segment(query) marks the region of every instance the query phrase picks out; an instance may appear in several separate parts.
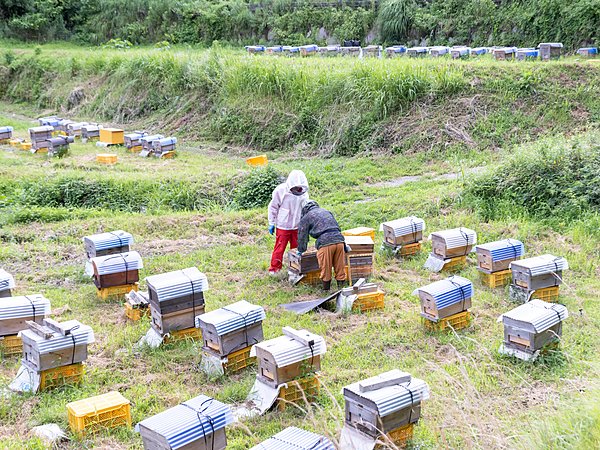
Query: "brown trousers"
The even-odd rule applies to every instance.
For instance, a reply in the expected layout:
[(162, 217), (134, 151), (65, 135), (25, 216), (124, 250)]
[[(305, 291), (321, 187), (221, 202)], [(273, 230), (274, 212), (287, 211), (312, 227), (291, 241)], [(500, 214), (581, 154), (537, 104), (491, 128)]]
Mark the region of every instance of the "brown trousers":
[(332, 267), (334, 268), (336, 280), (341, 281), (346, 280), (345, 263), (345, 246), (343, 242), (322, 247), (317, 252), (317, 257), (320, 269), (320, 277), (323, 282), (331, 281), (332, 277)]

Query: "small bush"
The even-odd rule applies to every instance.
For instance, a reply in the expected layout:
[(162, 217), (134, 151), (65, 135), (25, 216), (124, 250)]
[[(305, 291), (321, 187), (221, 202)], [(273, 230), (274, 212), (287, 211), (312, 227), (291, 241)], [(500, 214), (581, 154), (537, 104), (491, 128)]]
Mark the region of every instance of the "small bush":
[(466, 189), (464, 200), (466, 204), (474, 207), (488, 220), (522, 213), (547, 221), (567, 221), (579, 218), (585, 213), (600, 213), (600, 133), (592, 132), (569, 140), (562, 138), (546, 139), (517, 153), (501, 165), (476, 178), (470, 182)]
[(271, 199), (272, 193), (276, 186), (284, 181), (284, 177), (272, 168), (267, 166), (267, 168), (255, 169), (242, 181), (235, 191), (235, 202), (238, 207), (242, 209), (248, 209), (262, 207), (266, 206)]
[(133, 45), (130, 41), (117, 38), (115, 39), (110, 39), (109, 41), (102, 45), (102, 48), (119, 49), (128, 49), (132, 47)]

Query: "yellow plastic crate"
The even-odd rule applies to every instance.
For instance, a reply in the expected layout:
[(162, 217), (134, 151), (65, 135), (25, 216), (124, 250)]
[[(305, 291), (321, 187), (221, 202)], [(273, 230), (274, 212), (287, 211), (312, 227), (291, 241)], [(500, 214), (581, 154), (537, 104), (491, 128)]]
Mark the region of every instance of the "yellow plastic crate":
[(408, 244), (401, 247), (399, 252), (398, 253), (401, 257), (405, 257), (412, 256), (418, 254), (421, 250), (421, 242), (416, 242), (418, 243)]
[(136, 153), (141, 152), (143, 147), (140, 145), (136, 146), (133, 146), (127, 149), (131, 153)]
[(176, 152), (174, 150), (172, 151), (168, 151), (161, 154), (161, 158), (164, 159), (172, 159), (176, 156)]
[(317, 286), (321, 284), (320, 274), (320, 270), (317, 270), (304, 274), (303, 278), (299, 281), (299, 284), (305, 284), (313, 286)]
[(0, 144), (3, 145), (8, 145), (10, 143), (10, 139), (0, 139)]
[(18, 355), (22, 353), (22, 339), (17, 335), (11, 335), (9, 336), (0, 337), (0, 352), (4, 357), (9, 356)]
[(472, 320), (472, 314), (468, 311), (463, 311), (463, 312), (441, 319), (437, 322), (432, 321), (426, 318), (423, 318), (423, 323), (426, 330), (431, 332), (449, 330), (451, 329), (458, 330), (466, 328), (470, 325)]
[(202, 334), (201, 329), (193, 327), (189, 328), (168, 332), (170, 333), (165, 337), (163, 343), (168, 344), (189, 339), (198, 341), (202, 341)]
[(382, 291), (376, 291), (378, 292), (360, 295), (359, 295), (357, 300), (353, 303), (352, 310), (353, 312), (362, 313), (374, 310), (379, 310), (384, 309), (385, 303), (384, 298), (386, 294)]
[(559, 292), (560, 286), (553, 286), (548, 288), (538, 289), (532, 292), (531, 298), (539, 299), (548, 302), (557, 302), (559, 297)]
[(442, 270), (454, 270), (463, 267), (466, 263), (467, 257), (465, 256), (461, 256), (459, 257), (452, 258), (443, 266)]
[(9, 145), (16, 148), (20, 147), (21, 143), (22, 141), (23, 143), (23, 139), (17, 138), (13, 138), (15, 139), (11, 139), (8, 141)]
[(223, 367), (226, 373), (234, 373), (239, 371), (255, 363), (257, 357), (250, 357), (251, 346), (247, 347), (232, 353), (227, 356), (227, 363), (223, 363)]
[(101, 142), (112, 145), (120, 145), (124, 144), (124, 130), (115, 128), (103, 128), (99, 130), (100, 143)]
[(148, 318), (150, 315), (150, 310), (148, 307), (144, 308), (133, 308), (129, 303), (125, 302), (124, 305), (125, 312), (125, 316), (130, 320), (135, 321), (139, 321), (143, 317), (147, 316)]
[(125, 426), (131, 427), (130, 402), (118, 392), (114, 391), (101, 395), (84, 399), (67, 404), (68, 418), (70, 427), (74, 434), (81, 436), (97, 432), (104, 429)]
[(83, 363), (77, 363), (46, 370), (41, 372), (40, 373), (40, 391), (48, 390), (63, 386), (79, 384), (82, 380), (85, 372)]
[(128, 284), (119, 286), (115, 286), (97, 289), (97, 294), (100, 299), (106, 300), (112, 297), (128, 294), (131, 290), (138, 291), (139, 287), (139, 283), (135, 282), (137, 283), (132, 284)]
[(407, 447), (408, 443), (413, 439), (414, 429), (414, 424), (409, 424), (404, 426), (390, 432), (386, 434), (387, 439), (383, 438), (378, 439), (383, 443), (375, 445), (375, 449), (377, 450), (390, 449), (389, 444), (390, 440), (395, 447), (399, 448), (403, 448)]
[(30, 151), (32, 147), (32, 143), (30, 142), (21, 142), (20, 147), (20, 149), (26, 151)]
[(97, 154), (96, 157), (96, 162), (103, 164), (116, 164), (118, 159), (118, 155), (116, 154), (110, 154), (107, 153), (103, 154)]
[(258, 156), (250, 157), (246, 159), (246, 163), (250, 166), (256, 167), (257, 166), (264, 166), (268, 165), (268, 160), (267, 155), (262, 154)]
[(480, 272), (480, 275), (482, 283), (490, 288), (494, 288), (504, 286), (510, 283), (512, 279), (512, 271), (509, 269), (501, 271), (492, 273)]
[(301, 407), (305, 407), (304, 398), (309, 402), (313, 401), (318, 395), (320, 391), (320, 381), (317, 374), (315, 373), (300, 379), (291, 381), (287, 383), (287, 387), (281, 387), (276, 404), (278, 411), (284, 411), (291, 403), (296, 404)]
[(342, 235), (347, 236), (368, 236), (375, 240), (375, 231), (373, 228), (365, 227), (358, 227), (356, 228), (351, 229), (343, 231), (342, 230)]

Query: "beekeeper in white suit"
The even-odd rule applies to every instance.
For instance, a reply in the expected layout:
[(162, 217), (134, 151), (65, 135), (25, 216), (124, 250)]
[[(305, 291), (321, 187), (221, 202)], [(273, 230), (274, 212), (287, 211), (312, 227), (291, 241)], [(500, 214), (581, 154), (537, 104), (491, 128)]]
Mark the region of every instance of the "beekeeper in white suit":
[(308, 182), (304, 173), (299, 170), (292, 170), (289, 175), (286, 181), (275, 188), (273, 192), (272, 199), (268, 207), (269, 234), (277, 236), (270, 264), (269, 273), (273, 275), (279, 272), (282, 268), (283, 257), (288, 243), (290, 244), (290, 248), (297, 248), (298, 242), (298, 226), (300, 219), (302, 207), (308, 199)]

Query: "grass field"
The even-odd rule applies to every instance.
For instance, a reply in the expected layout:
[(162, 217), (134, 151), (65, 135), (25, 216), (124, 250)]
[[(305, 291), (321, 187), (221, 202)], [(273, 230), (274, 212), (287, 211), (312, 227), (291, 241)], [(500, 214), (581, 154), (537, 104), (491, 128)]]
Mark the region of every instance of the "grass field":
[[(83, 274), (85, 260), (81, 237), (101, 230), (124, 229), (132, 233), (144, 262), (142, 277), (195, 265), (206, 274), (212, 287), (205, 297), (208, 311), (244, 299), (266, 307), (265, 338), (278, 337), (283, 326), (304, 327), (326, 337), (328, 347), (321, 378), (325, 388), (314, 408), (273, 413), (237, 424), (228, 429), (229, 449), (247, 449), (287, 426), (298, 425), (337, 438), (343, 422), (342, 385), (397, 367), (427, 381), (432, 391), (415, 434), (415, 448), (551, 448), (588, 449), (600, 446), (600, 302), (600, 248), (598, 235), (585, 218), (568, 222), (558, 230), (522, 215), (486, 222), (461, 199), (464, 185), (484, 167), (497, 164), (521, 148), (509, 146), (499, 153), (457, 148), (438, 155), (424, 154), (321, 159), (277, 153), (270, 154), (273, 166), (284, 174), (293, 168), (305, 170), (311, 186), (311, 197), (334, 211), (344, 229), (361, 225), (377, 228), (380, 222), (412, 214), (425, 218), (429, 231), (461, 226), (476, 229), (480, 243), (510, 236), (524, 241), (528, 255), (550, 252), (568, 258), (570, 266), (560, 296), (572, 315), (565, 324), (561, 348), (531, 365), (496, 354), (503, 335), (497, 316), (513, 307), (503, 289), (491, 290), (481, 285), (473, 261), (459, 273), (475, 282), (476, 293), (473, 302), (474, 323), (468, 330), (446, 335), (427, 334), (421, 325), (418, 299), (410, 294), (414, 289), (442, 277), (422, 269), (430, 244), (426, 242), (424, 254), (405, 262), (377, 254), (374, 280), (386, 290), (386, 310), (364, 315), (308, 314), (298, 318), (277, 306), (283, 303), (320, 296), (320, 291), (305, 287), (296, 288), (266, 275), (273, 239), (268, 235), (265, 209), (237, 211), (229, 200), (234, 185), (250, 170), (243, 161), (253, 150), (229, 148), (227, 152), (204, 142), (189, 142), (182, 135), (179, 156), (171, 161), (145, 160), (118, 148), (119, 162), (114, 168), (95, 164), (96, 148), (91, 144), (74, 144), (67, 159), (51, 160), (4, 146), (0, 148), (0, 266), (15, 275), (18, 294), (41, 292), (51, 300), (58, 320), (77, 319), (93, 327), (97, 342), (92, 345), (84, 384), (34, 396), (9, 396), (0, 403), (0, 446), (4, 448), (42, 448), (42, 443), (29, 438), (28, 430), (35, 425), (54, 422), (67, 429), (66, 402), (117, 389), (131, 401), (134, 423), (201, 393), (235, 405), (244, 399), (254, 379), (253, 369), (214, 382), (198, 371), (199, 351), (192, 343), (173, 344), (156, 350), (132, 348), (150, 325), (145, 321), (134, 324), (125, 321), (121, 302), (102, 302), (96, 298), (95, 287)], [(43, 191), (55, 189), (64, 180), (78, 179), (114, 195), (115, 201), (74, 193), (72, 205), (44, 205)], [(132, 431), (122, 429), (79, 440), (74, 437), (60, 448), (141, 448), (141, 439)], [(47, 112), (29, 106), (0, 103), (0, 125), (10, 124), (22, 138), (34, 118)], [(0, 361), (0, 386), (9, 382), (19, 368), (17, 357)]]

